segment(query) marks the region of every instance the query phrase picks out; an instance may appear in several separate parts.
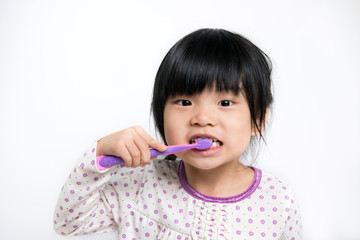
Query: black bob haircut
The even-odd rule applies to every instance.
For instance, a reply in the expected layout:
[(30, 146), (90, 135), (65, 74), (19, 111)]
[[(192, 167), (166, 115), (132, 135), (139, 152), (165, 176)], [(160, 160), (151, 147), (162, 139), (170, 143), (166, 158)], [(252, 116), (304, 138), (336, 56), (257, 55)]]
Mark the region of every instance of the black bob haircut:
[(272, 68), (270, 60), (266, 54), (251, 42), (242, 36), (222, 29), (200, 29), (180, 39), (168, 52), (162, 62), (157, 72), (154, 85), (152, 102), (151, 106), (156, 128), (166, 144), (164, 129), (164, 110), (165, 104), (168, 98), (178, 95), (194, 95), (200, 93), (207, 88), (211, 88), (215, 87), (218, 92), (227, 91), (231, 91), (236, 95), (242, 93), (246, 99), (250, 110), (253, 125), (259, 133), (262, 140), (263, 138), (261, 133), (265, 124), (265, 116), (273, 100), (271, 88), (271, 72)]

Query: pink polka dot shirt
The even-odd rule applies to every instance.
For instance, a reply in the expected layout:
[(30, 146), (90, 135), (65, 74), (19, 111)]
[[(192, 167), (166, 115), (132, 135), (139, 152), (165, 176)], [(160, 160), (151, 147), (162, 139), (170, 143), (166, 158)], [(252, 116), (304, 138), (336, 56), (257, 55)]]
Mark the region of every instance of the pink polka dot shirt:
[(105, 232), (117, 230), (119, 239), (251, 239), (301, 239), (301, 228), (300, 216), (297, 206), (290, 190), (279, 179), (256, 168), (254, 181), (246, 191), (236, 196), (224, 198), (217, 198), (204, 195), (198, 192), (187, 183), (182, 161), (153, 160), (144, 168), (129, 169), (116, 166), (101, 172), (96, 167), (96, 150), (94, 146), (80, 160), (67, 179), (60, 193), (54, 216), (54, 228), (58, 234), (72, 236)]

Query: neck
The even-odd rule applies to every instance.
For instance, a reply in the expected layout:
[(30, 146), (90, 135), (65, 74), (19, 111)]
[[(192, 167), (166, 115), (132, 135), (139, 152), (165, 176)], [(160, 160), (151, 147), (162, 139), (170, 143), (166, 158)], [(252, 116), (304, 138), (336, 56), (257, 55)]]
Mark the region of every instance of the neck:
[(253, 169), (243, 165), (238, 162), (231, 163), (224, 165), (220, 166), (217, 168), (208, 170), (200, 169), (194, 167), (184, 162), (186, 177), (188, 184), (197, 191), (205, 195), (213, 197), (229, 197), (234, 196), (240, 194), (248, 189), (251, 185), (254, 179), (255, 175)]

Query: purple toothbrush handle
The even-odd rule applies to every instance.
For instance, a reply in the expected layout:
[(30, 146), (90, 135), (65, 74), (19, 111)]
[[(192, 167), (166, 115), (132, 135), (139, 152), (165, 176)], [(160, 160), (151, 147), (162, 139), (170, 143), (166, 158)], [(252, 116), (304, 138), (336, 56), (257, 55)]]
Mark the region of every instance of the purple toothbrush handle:
[(105, 155), (107, 156), (101, 156), (101, 160), (100, 158), (99, 163), (102, 167), (110, 167), (116, 165), (123, 164), (125, 163), (123, 159), (120, 157), (118, 157), (110, 155)]
[[(107, 156), (101, 156), (101, 160), (100, 158), (99, 163), (102, 167), (110, 167), (115, 165), (124, 164), (125, 164), (124, 160), (120, 157), (118, 157), (110, 155), (105, 155)], [(158, 151), (154, 149), (150, 149), (151, 158), (160, 155), (164, 155), (172, 153), (174, 151), (168, 151), (169, 149), (163, 152)], [(181, 151), (180, 149), (179, 151)]]
[[(150, 149), (151, 158), (155, 157), (159, 155), (166, 155), (171, 154), (190, 149), (196, 148), (200, 150), (204, 150), (209, 148), (213, 145), (212, 140), (207, 139), (203, 138), (205, 139), (199, 139), (196, 143), (192, 144), (184, 145), (176, 145), (168, 146), (167, 150), (161, 152), (154, 149)], [(109, 156), (99, 156), (96, 158), (96, 162), (98, 169), (99, 170), (103, 170), (107, 168), (115, 165), (124, 164), (124, 160), (122, 158), (108, 155)]]
[[(175, 146), (169, 146), (166, 151), (161, 152), (154, 149), (150, 149), (151, 158), (155, 157), (159, 155), (166, 155), (175, 153), (192, 148), (194, 148), (194, 146), (188, 145), (177, 145)], [(100, 166), (107, 168), (116, 165), (123, 164), (125, 163), (123, 159), (120, 157), (118, 157), (110, 155), (105, 155), (107, 156), (102, 156), (98, 157), (100, 158), (99, 162)]]
[(193, 145), (178, 145), (168, 146), (167, 150), (166, 150), (162, 152), (158, 151), (154, 149), (150, 149), (151, 158), (159, 155), (167, 155), (172, 154), (186, 150), (191, 149), (196, 147), (194, 143)]

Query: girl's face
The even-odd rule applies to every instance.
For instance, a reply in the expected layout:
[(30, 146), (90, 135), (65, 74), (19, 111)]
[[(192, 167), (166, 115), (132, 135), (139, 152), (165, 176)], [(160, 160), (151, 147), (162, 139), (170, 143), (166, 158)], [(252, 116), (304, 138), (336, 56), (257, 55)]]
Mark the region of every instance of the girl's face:
[(166, 141), (170, 145), (182, 145), (195, 142), (201, 138), (213, 139), (213, 145), (209, 150), (200, 151), (195, 149), (175, 154), (185, 162), (197, 168), (207, 170), (214, 169), (225, 164), (233, 164), (238, 162), (240, 156), (248, 146), (251, 136), (257, 133), (252, 129), (251, 118), (249, 108), (246, 100), (242, 94), (236, 95), (231, 92), (218, 92), (214, 89), (205, 89), (202, 93), (191, 96), (180, 96), (170, 97), (165, 104), (164, 115), (164, 128)]

